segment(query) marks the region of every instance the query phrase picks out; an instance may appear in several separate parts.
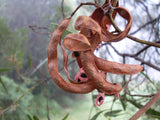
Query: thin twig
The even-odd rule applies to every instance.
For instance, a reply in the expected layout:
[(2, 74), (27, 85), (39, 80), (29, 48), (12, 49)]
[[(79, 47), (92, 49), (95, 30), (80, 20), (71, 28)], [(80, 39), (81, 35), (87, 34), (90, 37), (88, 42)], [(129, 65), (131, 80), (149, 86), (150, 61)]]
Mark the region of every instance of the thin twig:
[(39, 68), (37, 68), (37, 67), (32, 61), (32, 65), (36, 70), (37, 71), (45, 78), (49, 78), (42, 72), (41, 72)]
[[(35, 25), (30, 25), (29, 28), (33, 30), (35, 32), (39, 34), (48, 35), (52, 34), (49, 32), (43, 32), (39, 31), (40, 29), (45, 30), (49, 31), (48, 30), (48, 28)], [(37, 31), (37, 29), (38, 29), (38, 30)]]
[(94, 0), (96, 5), (99, 6), (99, 2), (98, 4), (97, 0)]
[(142, 59), (136, 56), (134, 55), (136, 54), (123, 54), (119, 52), (110, 44), (109, 44), (117, 54), (121, 56), (132, 57), (137, 60), (141, 62), (143, 64), (145, 64), (159, 71), (160, 71), (160, 68), (155, 65), (152, 64), (152, 63), (145, 61)]
[(133, 32), (129, 34), (132, 35), (136, 33), (142, 29), (143, 28), (147, 26), (148, 25), (152, 24), (160, 19), (160, 14), (158, 17), (148, 22), (141, 26), (136, 30)]
[[(143, 43), (141, 44), (146, 44), (152, 46), (159, 47), (160, 49), (160, 44), (153, 42), (147, 41), (140, 39), (137, 38), (129, 35), (127, 35), (127, 37), (136, 42)], [(110, 19), (112, 24), (114, 27), (118, 32), (122, 32), (120, 29), (115, 23), (113, 19), (112, 14), (109, 14)]]
[(61, 4), (61, 8), (63, 20), (65, 18), (64, 7), (64, 0), (62, 0)]
[(146, 97), (151, 97), (155, 95), (156, 94), (148, 95), (133, 95), (129, 93), (128, 89), (128, 85), (132, 79), (132, 75), (131, 74), (129, 80), (126, 84), (125, 89), (125, 93), (131, 96)]

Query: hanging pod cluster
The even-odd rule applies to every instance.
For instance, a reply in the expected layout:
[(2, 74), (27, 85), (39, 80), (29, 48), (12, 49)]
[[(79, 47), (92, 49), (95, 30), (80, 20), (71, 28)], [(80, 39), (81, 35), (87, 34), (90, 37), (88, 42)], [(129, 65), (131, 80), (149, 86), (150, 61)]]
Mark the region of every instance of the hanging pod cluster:
[[(70, 22), (71, 17), (62, 20), (54, 31), (50, 40), (48, 48), (48, 66), (49, 72), (54, 82), (61, 88), (66, 91), (73, 93), (88, 93), (96, 89), (101, 93), (108, 95), (118, 95), (122, 89), (121, 85), (117, 83), (111, 83), (106, 80), (106, 73), (121, 74), (128, 74), (130, 75), (135, 74), (143, 70), (143, 67), (139, 65), (131, 65), (118, 63), (105, 60), (97, 57), (93, 54), (98, 45), (102, 42), (117, 42), (121, 40), (126, 37), (131, 27), (132, 22), (132, 18), (130, 14), (126, 9), (122, 7), (118, 7), (118, 3), (117, 2), (116, 7), (112, 7), (114, 3), (114, 0), (111, 3), (107, 0), (103, 5), (96, 8), (90, 16), (79, 16), (75, 23), (75, 29), (80, 33), (74, 33), (66, 35), (65, 39), (63, 40), (63, 45), (62, 44), (61, 38), (63, 33), (67, 28)], [(72, 55), (76, 60), (80, 68), (80, 71), (75, 78), (77, 80), (71, 80), (69, 74), (68, 70), (67, 65), (68, 56), (63, 46), (68, 49), (68, 50), (72, 51)], [(111, 22), (108, 14), (112, 14), (112, 17), (115, 18), (117, 13), (118, 14), (127, 21), (124, 31), (115, 33), (108, 32), (111, 24)], [(68, 82), (62, 78), (58, 71), (57, 48), (58, 45), (60, 45), (62, 49), (63, 53), (63, 63), (64, 69), (70, 82)], [(102, 97), (99, 97), (99, 103)]]

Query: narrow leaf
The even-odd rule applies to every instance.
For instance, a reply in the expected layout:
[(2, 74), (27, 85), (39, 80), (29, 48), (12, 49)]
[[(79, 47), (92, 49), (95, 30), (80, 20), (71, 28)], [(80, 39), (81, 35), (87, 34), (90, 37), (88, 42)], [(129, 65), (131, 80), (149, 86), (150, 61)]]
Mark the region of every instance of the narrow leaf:
[(106, 117), (111, 116), (111, 117), (115, 117), (118, 116), (118, 112), (119, 113), (123, 110), (114, 110), (112, 111), (107, 112), (103, 115)]
[(8, 93), (8, 90), (3, 81), (0, 76), (0, 82), (2, 85), (6, 93)]
[(28, 67), (29, 69), (32, 65), (32, 60), (30, 56), (28, 54), (27, 60), (28, 58)]
[(2, 72), (6, 72), (10, 70), (11, 69), (0, 69), (0, 74)]
[(154, 85), (153, 81), (152, 81), (148, 75), (143, 72), (140, 73), (143, 75)]
[(31, 116), (28, 114), (27, 113), (28, 120), (32, 120)]
[(120, 100), (122, 106), (125, 111), (126, 109), (126, 105), (123, 100)]
[(155, 85), (153, 81), (152, 81), (148, 75), (143, 72), (140, 73), (145, 76), (152, 84), (158, 91), (159, 89), (159, 87)]
[(39, 120), (39, 118), (38, 117), (34, 115), (33, 118), (33, 120)]
[(94, 115), (90, 120), (96, 120), (101, 113), (105, 111), (103, 110), (99, 112)]
[(68, 112), (62, 120), (66, 120), (68, 118), (69, 114)]

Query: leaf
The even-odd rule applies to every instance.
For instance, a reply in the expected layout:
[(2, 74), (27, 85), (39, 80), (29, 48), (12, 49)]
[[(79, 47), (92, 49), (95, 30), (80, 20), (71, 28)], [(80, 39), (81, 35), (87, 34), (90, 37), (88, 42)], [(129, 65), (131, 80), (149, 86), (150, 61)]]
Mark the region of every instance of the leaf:
[(31, 117), (28, 113), (27, 115), (28, 119), (31, 120), (33, 119)]
[(120, 101), (122, 106), (125, 111), (126, 109), (126, 105), (122, 99)]
[(33, 120), (39, 120), (39, 119), (35, 114), (33, 117)]
[(141, 74), (145, 76), (153, 85), (154, 83), (153, 82), (149, 77), (149, 76), (142, 71)]
[(69, 114), (68, 112), (62, 120), (66, 120), (68, 118)]
[(148, 75), (143, 72), (140, 73), (145, 76), (149, 81), (150, 83), (151, 81), (152, 85), (158, 89), (159, 89), (150, 78)]
[(99, 112), (94, 115), (90, 120), (96, 120), (101, 113), (105, 111), (106, 110), (103, 110)]
[(11, 69), (0, 69), (0, 74), (2, 72), (6, 72), (10, 70)]
[(1, 83), (3, 87), (6, 92), (7, 94), (8, 92), (8, 90), (3, 81), (0, 76), (0, 83)]
[(30, 56), (28, 54), (27, 60), (28, 58), (28, 67), (29, 69), (32, 65), (32, 60)]
[(106, 117), (110, 116), (113, 117), (117, 117), (118, 116), (118, 112), (119, 113), (123, 110), (112, 110), (114, 111), (107, 112), (103, 115)]

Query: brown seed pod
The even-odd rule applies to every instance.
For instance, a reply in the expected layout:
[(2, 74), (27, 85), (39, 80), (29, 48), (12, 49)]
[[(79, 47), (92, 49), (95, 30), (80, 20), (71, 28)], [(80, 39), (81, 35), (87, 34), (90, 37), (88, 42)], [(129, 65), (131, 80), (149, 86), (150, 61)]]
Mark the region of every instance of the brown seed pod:
[[(88, 81), (82, 82), (77, 83), (71, 80), (70, 81), (69, 73), (67, 67), (68, 56), (63, 47), (61, 43), (61, 37), (63, 33), (66, 29), (69, 23), (71, 18), (67, 18), (62, 21), (55, 30), (52, 35), (48, 48), (48, 66), (49, 72), (51, 76), (54, 81), (58, 86), (66, 91), (74, 93), (87, 93), (92, 91), (95, 89), (108, 95), (117, 95), (122, 89), (121, 85), (117, 83), (111, 83), (106, 80), (106, 73), (109, 72), (115, 74), (135, 74), (143, 70), (143, 67), (139, 65), (130, 65), (112, 62), (98, 58), (93, 54), (94, 50), (98, 47), (96, 46), (103, 41), (108, 42), (116, 42), (126, 37), (131, 27), (132, 22), (132, 18), (129, 12), (125, 9), (121, 7), (118, 7), (118, 2), (113, 12), (113, 19), (117, 13), (128, 22), (124, 31), (115, 34), (111, 33), (106, 29), (106, 25), (111, 23), (109, 18), (105, 12), (109, 9), (107, 5), (110, 1), (106, 0), (105, 4), (101, 7), (99, 7), (89, 16), (79, 16), (76, 21), (75, 25), (75, 29), (80, 31), (80, 33), (76, 33), (68, 34), (65, 38), (63, 42), (64, 46), (69, 50), (73, 51), (72, 57), (73, 56), (75, 57), (80, 68), (83, 68), (86, 75)], [(62, 78), (58, 72), (57, 49), (58, 43), (61, 47), (63, 52), (64, 59), (63, 57), (63, 63), (64, 69), (67, 75), (68, 79), (71, 83), (69, 83)], [(112, 1), (111, 6), (114, 2)]]
[(109, 72), (115, 74), (127, 74), (129, 75), (136, 74), (141, 71), (143, 71), (144, 68), (142, 66), (138, 65), (133, 65), (125, 64), (114, 62), (113, 62), (99, 58), (95, 56), (95, 62), (97, 66), (98, 69), (103, 71), (105, 72)]
[(70, 21), (70, 18), (65, 18), (67, 19), (62, 20), (60, 24), (57, 27), (53, 33), (49, 43), (48, 50), (48, 69), (51, 76), (55, 83), (61, 88), (66, 91), (73, 93), (87, 93), (93, 91), (95, 89), (94, 85), (93, 85), (90, 83), (77, 84), (69, 83), (62, 78), (58, 71), (58, 68), (57, 63), (58, 65), (57, 56), (57, 47), (59, 43), (61, 40), (62, 35), (63, 33), (66, 29)]

